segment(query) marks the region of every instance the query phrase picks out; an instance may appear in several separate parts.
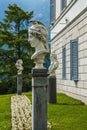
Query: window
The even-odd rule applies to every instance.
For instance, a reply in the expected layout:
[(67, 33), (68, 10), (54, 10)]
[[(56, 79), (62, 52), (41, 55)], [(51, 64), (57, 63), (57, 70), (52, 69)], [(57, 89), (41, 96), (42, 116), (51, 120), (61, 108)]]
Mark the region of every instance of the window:
[(62, 78), (65, 79), (66, 79), (66, 45), (64, 45), (62, 49)]
[(50, 0), (50, 23), (53, 24), (55, 20), (55, 0)]
[(61, 10), (62, 10), (66, 7), (67, 3), (67, 0), (61, 0)]
[(71, 40), (70, 43), (70, 79), (73, 80), (78, 80), (78, 39), (73, 39), (75, 40)]

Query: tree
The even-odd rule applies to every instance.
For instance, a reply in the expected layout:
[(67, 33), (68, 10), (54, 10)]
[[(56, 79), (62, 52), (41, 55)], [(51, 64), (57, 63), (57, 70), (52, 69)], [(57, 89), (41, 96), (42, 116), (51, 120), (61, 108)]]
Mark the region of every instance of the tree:
[(29, 12), (26, 12), (19, 7), (15, 4), (11, 5), (10, 3), (7, 10), (5, 10), (5, 18), (0, 23), (0, 86), (1, 86), (9, 92), (14, 92), (14, 91), (16, 88), (16, 75), (17, 71), (15, 65), (15, 64), (18, 59), (22, 59), (23, 61), (24, 70), (23, 75), (23, 86), (26, 87), (26, 86), (28, 87), (30, 82), (29, 79), (28, 74), (30, 71), (33, 65), (33, 64), (30, 58), (33, 52), (32, 48), (31, 48), (29, 43), (28, 40), (28, 29), (30, 22), (30, 21), (33, 16), (33, 11)]

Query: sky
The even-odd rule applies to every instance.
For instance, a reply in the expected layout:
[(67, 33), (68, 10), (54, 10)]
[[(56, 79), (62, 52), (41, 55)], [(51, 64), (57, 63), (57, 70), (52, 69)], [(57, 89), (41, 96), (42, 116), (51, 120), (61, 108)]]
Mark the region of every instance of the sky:
[[(43, 20), (45, 19), (43, 19), (45, 12), (43, 11), (46, 11), (46, 16), (48, 12), (48, 16), (49, 14), (49, 1), (51, 0), (0, 0), (0, 22), (4, 17), (4, 11), (7, 10), (8, 5), (11, 4), (16, 4), (24, 10), (26, 11), (30, 11), (29, 12), (33, 10), (34, 12), (34, 19), (38, 19), (37, 20), (39, 19), (43, 21), (41, 22), (45, 22)], [(48, 7), (48, 11), (47, 9)]]

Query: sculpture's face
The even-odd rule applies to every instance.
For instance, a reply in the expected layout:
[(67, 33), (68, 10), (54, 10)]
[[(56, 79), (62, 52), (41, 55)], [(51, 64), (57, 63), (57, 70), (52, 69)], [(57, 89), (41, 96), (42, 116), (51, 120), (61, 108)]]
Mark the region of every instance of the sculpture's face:
[(34, 48), (34, 38), (30, 33), (29, 36), (29, 40), (32, 48), (33, 46)]
[(55, 60), (53, 55), (51, 54), (50, 56), (51, 62)]
[(54, 53), (50, 55), (51, 62), (52, 61), (57, 61), (57, 58), (56, 53), (55, 55)]
[(17, 62), (19, 64), (23, 64), (23, 62), (20, 58)]
[(36, 37), (29, 33), (29, 40), (32, 48), (33, 47), (37, 47), (38, 39)]

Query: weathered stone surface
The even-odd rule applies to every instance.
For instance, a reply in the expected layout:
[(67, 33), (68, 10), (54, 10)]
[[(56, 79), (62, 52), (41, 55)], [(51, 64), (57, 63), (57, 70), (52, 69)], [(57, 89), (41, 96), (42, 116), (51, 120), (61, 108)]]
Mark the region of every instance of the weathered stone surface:
[[(32, 126), (32, 130), (47, 130), (47, 78), (46, 71), (45, 69), (43, 70), (37, 70), (37, 72), (36, 70), (34, 71), (33, 69), (32, 73), (33, 71), (32, 76), (34, 73), (34, 77), (32, 79), (32, 110), (33, 108), (32, 112), (32, 116), (33, 120), (32, 118), (33, 123)], [(36, 72), (36, 78), (35, 76), (35, 72)], [(42, 77), (41, 75), (42, 73)], [(40, 71), (40, 74), (39, 72)], [(38, 73), (38, 76), (37, 74)]]
[(56, 97), (56, 77), (54, 76), (49, 76), (48, 79), (48, 87), (47, 91), (48, 89), (47, 93), (47, 97), (48, 103), (56, 103), (57, 102)]
[(17, 78), (17, 94), (20, 95), (22, 94), (22, 75), (21, 74), (19, 75), (18, 73)]

